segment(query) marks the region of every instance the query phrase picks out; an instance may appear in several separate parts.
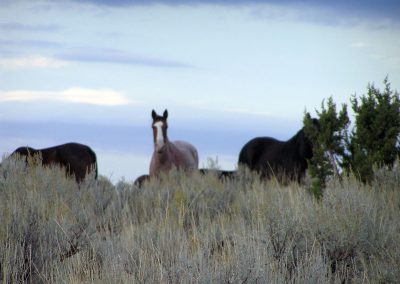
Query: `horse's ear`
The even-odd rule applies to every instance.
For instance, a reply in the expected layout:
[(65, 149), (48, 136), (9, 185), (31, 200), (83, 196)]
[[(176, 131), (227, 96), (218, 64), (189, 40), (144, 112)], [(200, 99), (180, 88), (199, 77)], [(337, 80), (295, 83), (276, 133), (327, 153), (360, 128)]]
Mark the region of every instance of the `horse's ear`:
[(166, 119), (167, 119), (168, 115), (168, 112), (166, 108), (163, 114), (163, 118)]
[(156, 112), (155, 112), (153, 109), (151, 114), (154, 121), (155, 120), (157, 116)]

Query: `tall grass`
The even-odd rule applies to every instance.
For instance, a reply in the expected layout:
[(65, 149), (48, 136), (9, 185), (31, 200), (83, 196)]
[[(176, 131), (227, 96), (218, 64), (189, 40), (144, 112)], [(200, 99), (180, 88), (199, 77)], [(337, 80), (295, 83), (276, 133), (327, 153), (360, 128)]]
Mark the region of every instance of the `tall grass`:
[(43, 168), (32, 164), (27, 167), (21, 160), (4, 160), (0, 172), (0, 278), (3, 283), (80, 283), (84, 282), (107, 283), (327, 283), (357, 282), (384, 283), (397, 282), (400, 277), (400, 198), (399, 169), (376, 169), (376, 177), (371, 186), (361, 184), (351, 177), (343, 180), (332, 180), (328, 185), (321, 200), (315, 200), (305, 187), (296, 184), (282, 185), (273, 180), (264, 183), (247, 171), (241, 169), (237, 179), (222, 182), (211, 173), (205, 177), (195, 172), (188, 176), (183, 173), (174, 171), (158, 180), (152, 180), (139, 189), (123, 180), (113, 185), (103, 176), (95, 183), (91, 175), (79, 186), (58, 168)]

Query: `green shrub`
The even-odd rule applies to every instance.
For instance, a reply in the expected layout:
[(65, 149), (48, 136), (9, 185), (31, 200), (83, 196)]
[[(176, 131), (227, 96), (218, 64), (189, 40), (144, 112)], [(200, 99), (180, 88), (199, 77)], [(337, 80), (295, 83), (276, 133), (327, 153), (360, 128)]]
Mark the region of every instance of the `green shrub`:
[(320, 129), (315, 128), (310, 114), (306, 111), (303, 120), (306, 133), (314, 143), (313, 148), (314, 157), (309, 161), (309, 173), (312, 177), (311, 190), (317, 197), (321, 196), (327, 180), (333, 177), (337, 177), (341, 171), (347, 174), (351, 173), (364, 182), (369, 183), (374, 180), (374, 166), (391, 168), (400, 154), (400, 96), (398, 92), (391, 89), (387, 76), (384, 81), (385, 88), (381, 91), (372, 84), (367, 86), (367, 94), (359, 96), (352, 96), (350, 101), (355, 118), (353, 128), (349, 130), (350, 121), (347, 112), (347, 107), (345, 103), (337, 114), (336, 106), (331, 96), (327, 101), (323, 101), (321, 105), (321, 111), (316, 110)]

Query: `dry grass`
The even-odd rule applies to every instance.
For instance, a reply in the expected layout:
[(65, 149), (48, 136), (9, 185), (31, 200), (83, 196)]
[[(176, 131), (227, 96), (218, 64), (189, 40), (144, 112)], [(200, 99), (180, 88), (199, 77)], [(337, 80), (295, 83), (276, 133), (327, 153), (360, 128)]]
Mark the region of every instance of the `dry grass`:
[(58, 168), (46, 169), (35, 166), (26, 167), (21, 161), (4, 160), (0, 173), (0, 278), (3, 283), (89, 283), (283, 283), (397, 282), (400, 277), (400, 247), (397, 242), (400, 238), (400, 168), (376, 170), (376, 179), (371, 186), (362, 185), (353, 178), (330, 181), (321, 201), (315, 201), (305, 188), (296, 184), (283, 186), (273, 180), (265, 183), (243, 169), (236, 180), (220, 182), (216, 176), (187, 175), (175, 171), (159, 180), (152, 180), (139, 189), (123, 181), (113, 185), (103, 176), (95, 183), (90, 176), (80, 187), (71, 179), (67, 179)]

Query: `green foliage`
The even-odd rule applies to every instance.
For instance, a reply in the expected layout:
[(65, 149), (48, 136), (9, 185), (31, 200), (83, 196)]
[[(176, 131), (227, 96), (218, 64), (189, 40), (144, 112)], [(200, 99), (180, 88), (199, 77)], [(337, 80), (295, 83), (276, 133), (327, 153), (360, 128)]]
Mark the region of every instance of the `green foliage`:
[(328, 181), (320, 202), (316, 202), (306, 189), (296, 184), (283, 186), (273, 180), (266, 183), (244, 169), (239, 170), (238, 179), (222, 182), (212, 173), (205, 176), (195, 173), (189, 175), (175, 171), (158, 179), (152, 179), (140, 189), (122, 180), (114, 186), (103, 176), (96, 182), (89, 178), (79, 186), (58, 168), (43, 168), (33, 164), (28, 167), (21, 161), (3, 161), (0, 173), (0, 277), (4, 283), (155, 283), (356, 283), (395, 283), (400, 277), (400, 247), (397, 242), (400, 237), (400, 212), (398, 208), (400, 201), (400, 168), (380, 168), (371, 186), (366, 186), (352, 177)]
[(311, 178), (311, 190), (315, 196), (320, 197), (322, 194), (322, 190), (325, 186), (326, 179), (328, 176), (337, 175), (345, 153), (345, 147), (344, 143), (349, 123), (349, 120), (347, 112), (347, 107), (344, 103), (339, 113), (337, 113), (336, 106), (331, 96), (327, 101), (325, 107), (325, 101), (322, 102), (321, 107), (321, 111), (317, 111), (318, 121), (313, 120), (308, 112), (305, 113), (303, 121), (306, 133), (313, 143), (313, 157), (309, 162), (309, 171)]
[(351, 100), (352, 108), (355, 114), (355, 123), (353, 129), (349, 130), (350, 121), (347, 112), (347, 105), (343, 105), (341, 110), (337, 114), (336, 107), (331, 96), (327, 101), (325, 107), (325, 100), (321, 105), (321, 111), (317, 111), (319, 128), (314, 127), (310, 114), (306, 111), (304, 118), (305, 131), (313, 142), (314, 150), (314, 156), (309, 162), (309, 171), (311, 178), (311, 190), (317, 197), (321, 195), (326, 182), (330, 178), (339, 175), (340, 171), (353, 172), (362, 182), (369, 182), (373, 181), (373, 166), (385, 166), (392, 167), (400, 152), (400, 98), (398, 92), (392, 91), (387, 77), (384, 81), (385, 88), (382, 92), (373, 85), (369, 85), (367, 94), (360, 97), (353, 96)]
[(384, 81), (385, 89), (382, 91), (376, 88), (373, 84), (368, 86), (367, 94), (358, 98), (355, 96), (351, 99), (352, 107), (355, 114), (355, 127), (349, 137), (348, 145), (349, 155), (347, 161), (347, 167), (352, 170), (365, 182), (371, 181), (373, 176), (373, 164), (381, 165), (392, 166), (400, 153), (399, 137), (400, 131), (400, 97), (398, 91), (394, 92), (391, 88), (387, 76)]

